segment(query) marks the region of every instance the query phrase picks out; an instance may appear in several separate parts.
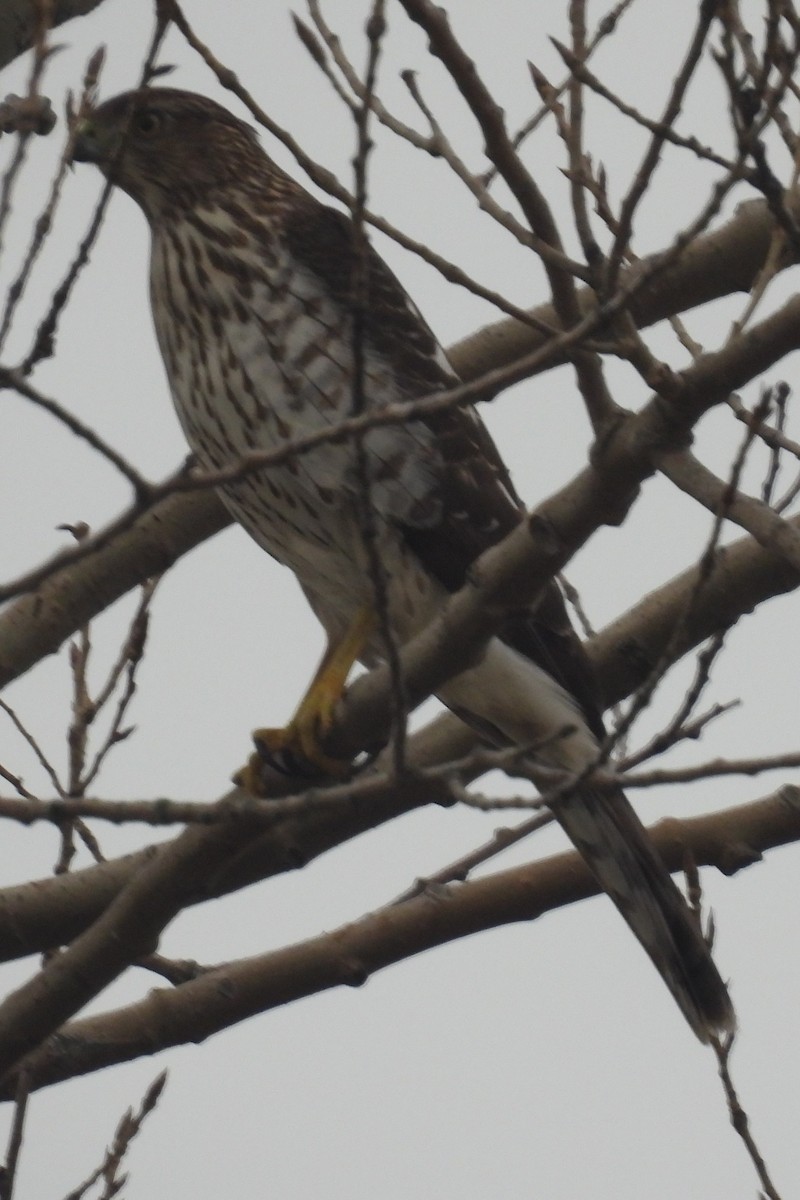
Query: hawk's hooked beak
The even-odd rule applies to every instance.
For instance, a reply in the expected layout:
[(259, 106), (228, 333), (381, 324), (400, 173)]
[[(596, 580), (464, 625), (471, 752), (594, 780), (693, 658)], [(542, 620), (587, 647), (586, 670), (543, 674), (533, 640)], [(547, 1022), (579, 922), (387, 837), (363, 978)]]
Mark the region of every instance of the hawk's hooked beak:
[(99, 164), (109, 161), (114, 149), (111, 139), (101, 133), (93, 122), (91, 117), (87, 117), (79, 124), (71, 158), (72, 162), (87, 162)]

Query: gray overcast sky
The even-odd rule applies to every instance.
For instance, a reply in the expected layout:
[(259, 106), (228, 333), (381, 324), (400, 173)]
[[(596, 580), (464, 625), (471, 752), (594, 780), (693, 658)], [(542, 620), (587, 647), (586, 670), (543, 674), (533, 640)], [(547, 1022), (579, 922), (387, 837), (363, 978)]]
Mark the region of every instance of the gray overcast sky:
[[(23, 1200), (62, 1196), (95, 1166), (119, 1116), (163, 1065), (170, 1066), (169, 1088), (132, 1150), (130, 1197), (330, 1197), (544, 1198), (750, 1200), (756, 1177), (729, 1125), (712, 1055), (695, 1043), (658, 978), (607, 901), (595, 900), (528, 925), (492, 932), (391, 968), (360, 990), (327, 993), (262, 1017), (195, 1047), (49, 1090), (33, 1097), (17, 1195)], [(293, 579), (234, 529), (190, 555), (161, 585), (134, 714), (138, 732), (112, 758), (99, 789), (104, 796), (213, 799), (247, 753), (250, 728), (284, 722), (302, 692), (321, 649), (321, 635)], [(154, 341), (147, 302), (147, 230), (135, 205), (119, 194), (61, 329), (56, 356), (36, 373), (36, 383), (90, 423), (153, 479), (173, 469), (185, 452)], [(707, 871), (703, 882), (718, 923), (718, 960), (732, 987), (743, 1030), (733, 1063), (741, 1094), (778, 1185), (790, 1190), (800, 1176), (797, 1124), (800, 1052), (796, 851), (789, 847), (731, 881)], [(462, 811), (421, 812), (363, 837), (299, 872), (183, 916), (164, 934), (162, 953), (209, 963), (283, 945), (367, 912), (487, 837), (500, 819)], [(66, 521), (106, 522), (129, 498), (120, 477), (53, 421), (5, 393), (0, 467), (2, 574), (11, 576), (64, 544), (54, 527)], [(348, 181), (354, 141), (351, 121), (298, 41), (283, 3), (185, 1), (197, 31), (314, 158)], [(445, 169), (377, 129), (370, 184), (371, 206), (521, 305), (547, 298), (541, 269), (477, 209)], [(797, 748), (795, 602), (790, 596), (735, 631), (714, 676), (713, 699), (744, 704), (670, 762)], [(625, 527), (598, 535), (569, 571), (598, 627), (692, 561), (708, 533), (709, 519), (664, 482), (654, 481)], [(515, 388), (485, 412), (524, 498), (533, 503), (572, 477), (584, 459), (589, 431), (569, 370), (564, 369)], [(562, 78), (548, 34), (567, 40), (565, 3), (452, 0), (452, 22), (515, 127), (536, 107), (526, 59)], [(682, 55), (698, 6), (640, 0), (594, 65), (600, 74), (646, 112), (657, 115)], [(133, 84), (151, 32), (150, 6), (109, 0), (93, 16), (62, 27), (44, 88), (58, 110), (96, 44), (109, 48), (100, 94), (110, 95)], [(481, 146), (465, 108), (396, 5), (388, 4), (390, 24), (379, 84), (384, 101), (411, 121), (415, 114), (397, 72), (411, 66), (428, 101), (471, 162)], [(81, 167), (70, 178), (61, 214), (4, 358), (13, 363), (70, 255), (100, 187), (97, 172)], [(446, 346), (497, 315), (388, 242), (375, 238)], [(711, 176), (686, 157), (671, 153), (636, 227), (638, 252), (660, 249), (705, 200)], [(64, 653), (20, 681), (8, 695), (61, 764), (69, 677)], [(644, 818), (704, 811), (768, 793), (783, 775), (660, 790), (641, 799)], [(603, 106), (591, 106), (588, 143), (608, 171), (612, 198), (621, 195), (645, 144)], [(35, 144), (17, 199), (2, 280), (12, 279), (30, 220), (44, 197), (61, 133)], [(57, 847), (51, 832), (4, 830), (3, 884), (48, 873)], [(683, 128), (728, 149), (724, 99), (710, 67), (692, 92)], [(205, 92), (246, 116), (174, 33), (160, 56), (177, 67), (170, 84)], [(563, 153), (547, 130), (525, 152), (545, 192), (566, 212)], [(360, 66), (365, 56), (361, 0), (329, 0), (323, 9)], [(698, 444), (710, 466), (724, 472), (733, 444), (729, 419), (713, 417), (702, 428)], [(0, 756), (44, 796), (50, 790), (8, 723), (0, 724)], [(712, 347), (741, 306), (740, 300), (688, 318), (691, 335)], [(125, 600), (96, 627), (97, 660), (111, 656), (132, 604)], [(657, 729), (691, 673), (688, 666), (667, 682), (660, 705), (641, 720), (637, 742)], [(97, 1012), (142, 994), (156, 982), (134, 972), (99, 998)], [(149, 830), (102, 828), (98, 832), (108, 856), (152, 840)], [(646, 396), (630, 369), (611, 365), (617, 400), (635, 408)], [(562, 846), (560, 833), (552, 830), (501, 860), (502, 866)], [(669, 334), (656, 330), (652, 345), (678, 367), (686, 356)], [(23, 91), (27, 60), (7, 70), (2, 93)], [(7, 988), (31, 972), (26, 963), (3, 971)], [(268, 151), (296, 174), (287, 153), (263, 137)], [(792, 381), (793, 358), (775, 375)]]

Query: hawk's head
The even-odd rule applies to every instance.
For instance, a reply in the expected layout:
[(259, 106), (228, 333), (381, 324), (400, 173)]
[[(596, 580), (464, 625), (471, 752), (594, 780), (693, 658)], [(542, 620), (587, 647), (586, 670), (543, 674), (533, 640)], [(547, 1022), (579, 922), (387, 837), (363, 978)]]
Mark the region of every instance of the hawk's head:
[(94, 109), (79, 127), (72, 159), (96, 164), (106, 176), (132, 196), (150, 216), (168, 206), (192, 204), (212, 190), (241, 183), (253, 175), (253, 164), (267, 161), (252, 129), (214, 101), (196, 94), (175, 89), (149, 88), (120, 94)]

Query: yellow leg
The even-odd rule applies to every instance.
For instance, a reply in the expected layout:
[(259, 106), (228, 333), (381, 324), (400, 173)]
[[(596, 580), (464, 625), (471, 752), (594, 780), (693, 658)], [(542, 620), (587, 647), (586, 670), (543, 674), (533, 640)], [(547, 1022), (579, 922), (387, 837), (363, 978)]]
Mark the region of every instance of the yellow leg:
[(257, 796), (260, 792), (261, 767), (266, 760), (286, 770), (312, 768), (315, 774), (340, 777), (348, 773), (351, 762), (326, 756), (320, 744), (332, 726), (335, 709), (344, 692), (350, 670), (359, 657), (374, 626), (374, 615), (371, 609), (362, 608), (340, 641), (330, 644), (293, 718), (285, 728), (258, 729), (252, 734), (257, 749), (247, 764), (232, 777), (237, 785)]

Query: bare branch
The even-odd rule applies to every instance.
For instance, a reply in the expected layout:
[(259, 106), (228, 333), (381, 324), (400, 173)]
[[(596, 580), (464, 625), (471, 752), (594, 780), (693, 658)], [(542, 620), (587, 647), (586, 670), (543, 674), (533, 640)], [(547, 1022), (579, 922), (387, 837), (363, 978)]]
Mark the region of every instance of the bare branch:
[(158, 1075), (146, 1092), (138, 1112), (134, 1113), (129, 1107), (118, 1124), (112, 1145), (106, 1152), (100, 1166), (80, 1185), (66, 1196), (64, 1200), (81, 1200), (95, 1183), (102, 1179), (105, 1185), (102, 1200), (109, 1200), (120, 1192), (127, 1181), (127, 1176), (118, 1176), (119, 1169), (133, 1139), (139, 1132), (144, 1121), (157, 1105), (167, 1081), (167, 1071)]
[(717, 1038), (712, 1039), (711, 1043), (717, 1057), (719, 1073), (727, 1101), (731, 1124), (745, 1145), (748, 1154), (755, 1167), (761, 1186), (764, 1190), (762, 1194), (770, 1200), (782, 1200), (772, 1181), (766, 1164), (751, 1132), (748, 1116), (742, 1106), (730, 1072), (730, 1055), (735, 1043), (735, 1035), (730, 1035), (724, 1043)]
[(0, 615), (0, 687), (18, 677), (45, 656), (55, 652), (65, 639), (120, 597), (149, 578), (163, 573), (188, 551), (230, 524), (231, 518), (214, 492), (170, 495), (138, 518), (120, 526), (116, 524), (95, 540), (95, 546), (80, 559), (70, 550), (59, 555), (37, 588), (7, 607)]
[(17, 1168), (22, 1147), (24, 1127), (30, 1090), (28, 1073), (24, 1070), (19, 1073), (16, 1092), (14, 1114), (10, 1133), (5, 1165), (0, 1168), (0, 1199), (5, 1200), (12, 1200)]
[[(544, 913), (598, 893), (595, 882), (576, 852), (569, 852), (457, 886), (432, 892), (378, 911), (350, 925), (287, 948), (254, 957), (208, 973), (172, 991), (161, 990), (126, 1008), (71, 1023), (26, 1059), (32, 1090), (179, 1044), (202, 1040), (248, 1017), (332, 987), (361, 985), (376, 971), (438, 945), (510, 922), (535, 920)], [(739, 808), (682, 821), (669, 819), (650, 830), (656, 846), (669, 870), (682, 870), (688, 852), (699, 865), (713, 865), (729, 875), (760, 860), (765, 850), (800, 837), (800, 803), (796, 789), (784, 789), (775, 796)], [(16, 1077), (12, 1071), (0, 1087), (0, 1099), (13, 1097)]]
[(150, 486), (129, 462), (103, 439), (89, 426), (67, 410), (63, 405), (49, 397), (44, 396), (39, 390), (30, 385), (20, 372), (0, 366), (0, 389), (7, 388), (12, 389), (39, 408), (49, 413), (109, 462), (127, 479), (134, 489), (137, 504), (146, 503), (151, 491)]

